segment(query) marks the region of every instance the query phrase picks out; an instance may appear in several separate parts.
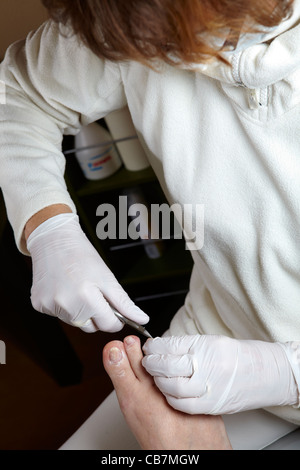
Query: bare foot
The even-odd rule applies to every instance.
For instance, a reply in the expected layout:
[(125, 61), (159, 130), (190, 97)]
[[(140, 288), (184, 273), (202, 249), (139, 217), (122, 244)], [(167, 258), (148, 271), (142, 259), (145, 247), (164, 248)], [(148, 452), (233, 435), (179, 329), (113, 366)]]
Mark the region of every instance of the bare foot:
[(124, 343), (120, 341), (112, 341), (105, 346), (103, 352), (103, 360), (104, 366), (113, 383), (121, 409), (127, 423), (143, 450), (232, 450), (222, 418), (218, 416), (198, 415), (188, 415), (174, 409), (170, 406), (155, 385), (153, 379), (142, 366), (141, 361), (143, 356), (139, 338), (135, 336), (129, 336), (124, 339)]

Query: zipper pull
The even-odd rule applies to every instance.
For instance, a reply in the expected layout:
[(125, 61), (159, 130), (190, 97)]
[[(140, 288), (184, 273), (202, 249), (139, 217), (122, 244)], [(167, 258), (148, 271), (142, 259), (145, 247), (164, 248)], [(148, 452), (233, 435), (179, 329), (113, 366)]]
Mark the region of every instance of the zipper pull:
[(247, 92), (248, 97), (248, 101), (250, 109), (257, 109), (262, 104), (259, 102), (258, 95), (258, 90), (254, 89), (248, 89)]

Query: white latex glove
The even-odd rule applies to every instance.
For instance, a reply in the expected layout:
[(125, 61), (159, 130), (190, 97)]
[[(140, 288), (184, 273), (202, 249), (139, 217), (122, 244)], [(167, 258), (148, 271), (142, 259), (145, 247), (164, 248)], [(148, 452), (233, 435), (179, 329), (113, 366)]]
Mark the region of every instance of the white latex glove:
[(93, 332), (97, 330), (112, 332), (122, 330), (123, 324), (116, 317), (109, 305), (108, 301), (121, 313), (130, 319), (142, 324), (147, 323), (149, 317), (136, 306), (123, 289), (81, 229), (77, 215), (70, 213), (66, 214), (60, 214), (49, 219), (37, 227), (28, 237), (27, 246), (32, 258), (33, 272), (33, 283), (31, 293), (31, 303), (36, 310), (59, 318), (66, 323), (76, 326), (87, 332)]
[[(214, 415), (229, 414), (248, 410), (280, 405), (294, 405), (298, 403), (298, 391), (291, 365), (285, 350), (296, 343), (269, 343), (260, 341), (242, 340), (231, 339), (224, 336), (211, 335), (206, 336), (196, 335), (193, 336), (155, 338), (147, 340), (143, 348), (145, 355), (143, 359), (143, 364), (146, 369), (154, 378), (156, 384), (172, 407), (183, 412), (191, 414), (210, 414)], [(295, 360), (294, 365), (299, 379), (299, 361)], [(292, 353), (291, 360), (296, 359), (296, 355)]]

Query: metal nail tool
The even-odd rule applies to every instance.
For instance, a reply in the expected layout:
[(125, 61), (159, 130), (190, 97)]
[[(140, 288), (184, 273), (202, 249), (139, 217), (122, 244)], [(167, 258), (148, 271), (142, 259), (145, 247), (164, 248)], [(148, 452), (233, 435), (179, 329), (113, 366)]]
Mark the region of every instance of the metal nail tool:
[(141, 334), (148, 338), (152, 338), (151, 334), (141, 325), (136, 322), (125, 317), (117, 311), (112, 307), (111, 307), (114, 313), (121, 322), (131, 327)]

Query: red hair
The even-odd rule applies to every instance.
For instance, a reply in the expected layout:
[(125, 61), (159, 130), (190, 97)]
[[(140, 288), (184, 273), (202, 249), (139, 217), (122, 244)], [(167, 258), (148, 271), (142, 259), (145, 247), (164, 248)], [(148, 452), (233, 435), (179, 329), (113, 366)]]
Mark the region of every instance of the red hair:
[(172, 64), (181, 63), (202, 62), (212, 57), (219, 55), (219, 49), (211, 43), (210, 39), (218, 37), (225, 40), (229, 43), (236, 40), (240, 33), (247, 32), (256, 32), (261, 27), (273, 27), (280, 23), (290, 13), (293, 0), (41, 0), (48, 10), (52, 19), (60, 23), (71, 25), (73, 32), (99, 57), (111, 60), (134, 60), (150, 64), (153, 59), (160, 59)]

